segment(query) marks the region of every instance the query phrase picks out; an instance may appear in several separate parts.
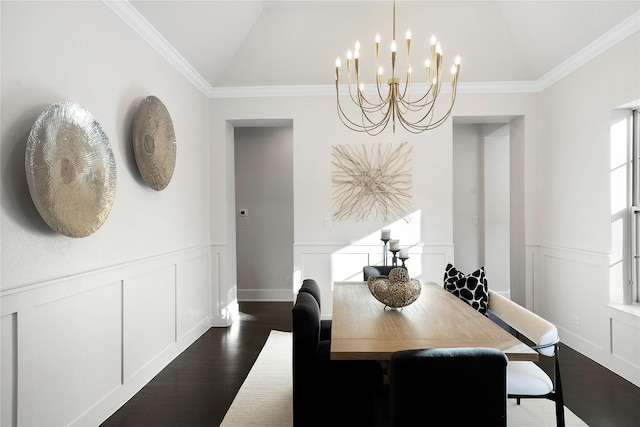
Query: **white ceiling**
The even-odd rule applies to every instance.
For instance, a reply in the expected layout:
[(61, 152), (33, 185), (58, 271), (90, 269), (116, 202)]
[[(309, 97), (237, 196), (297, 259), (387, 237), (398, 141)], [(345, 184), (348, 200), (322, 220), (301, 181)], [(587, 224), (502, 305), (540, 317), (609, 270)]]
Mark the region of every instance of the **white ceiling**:
[[(377, 32), (382, 36), (381, 61), (388, 62), (388, 47), (391, 38), (393, 2), (389, 0), (345, 0), (251, 1), (206, 0), (194, 1), (174, 0), (152, 1), (142, 0), (129, 2), (212, 87), (330, 85), (334, 83), (335, 58), (340, 55), (344, 61), (346, 52), (357, 39), (362, 43), (362, 79), (374, 82), (374, 65), (366, 61), (374, 56), (373, 38)], [(398, 0), (397, 5), (396, 33), (400, 50), (407, 27), (412, 31), (412, 64), (415, 69), (422, 66), (426, 57), (431, 35), (435, 34), (442, 43), (446, 70), (458, 52), (462, 58), (460, 82), (510, 82), (537, 81), (591, 44), (605, 38), (631, 19), (636, 29), (640, 18), (640, 0), (536, 1), (444, 1)], [(400, 63), (405, 61), (403, 53)]]

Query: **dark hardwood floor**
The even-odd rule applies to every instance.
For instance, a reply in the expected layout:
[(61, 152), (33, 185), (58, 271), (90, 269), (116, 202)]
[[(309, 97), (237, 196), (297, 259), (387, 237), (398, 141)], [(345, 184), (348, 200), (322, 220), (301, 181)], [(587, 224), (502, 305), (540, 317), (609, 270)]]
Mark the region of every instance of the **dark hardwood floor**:
[[(104, 427), (219, 426), (227, 410), (258, 355), (271, 329), (291, 331), (291, 303), (266, 303), (246, 302), (240, 304), (241, 318), (228, 328), (213, 328), (208, 331), (163, 370), (137, 394), (101, 425)], [(627, 381), (563, 344), (560, 355), (562, 380), (565, 393), (565, 405), (592, 427), (640, 427), (640, 389)]]

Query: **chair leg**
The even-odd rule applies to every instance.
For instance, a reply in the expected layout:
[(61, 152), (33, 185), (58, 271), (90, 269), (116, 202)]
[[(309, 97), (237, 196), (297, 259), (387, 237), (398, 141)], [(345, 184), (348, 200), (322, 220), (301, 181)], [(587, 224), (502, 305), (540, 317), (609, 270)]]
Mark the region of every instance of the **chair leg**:
[(558, 346), (556, 346), (555, 368), (555, 390), (554, 394), (556, 410), (557, 427), (565, 427), (564, 409), (564, 405), (562, 387), (561, 380), (560, 371), (559, 367)]
[(564, 407), (563, 403), (557, 400), (555, 402), (556, 407), (556, 411), (557, 427), (565, 427), (564, 412)]

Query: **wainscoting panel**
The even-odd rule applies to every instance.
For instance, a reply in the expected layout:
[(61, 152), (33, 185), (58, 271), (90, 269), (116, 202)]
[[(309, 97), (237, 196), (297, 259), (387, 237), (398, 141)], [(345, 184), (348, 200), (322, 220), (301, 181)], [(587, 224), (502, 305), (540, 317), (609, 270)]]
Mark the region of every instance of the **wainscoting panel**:
[(182, 339), (195, 328), (196, 328), (209, 317), (209, 297), (210, 289), (201, 286), (200, 283), (209, 283), (209, 258), (207, 254), (199, 257), (182, 262), (177, 265), (177, 282), (179, 285), (177, 291), (177, 306), (179, 310), (177, 314), (177, 333), (178, 339)]
[(17, 380), (17, 331), (16, 312), (0, 316), (0, 406), (3, 410), (0, 413), (0, 426), (16, 426)]
[[(121, 385), (121, 283), (115, 282), (86, 291), (42, 304), (34, 307), (33, 370), (33, 424), (39, 426), (59, 426), (68, 425), (103, 398)], [(18, 351), (22, 350), (19, 336)], [(39, 408), (48, 408), (44, 412)]]
[[(630, 322), (621, 321), (621, 319), (611, 318), (611, 332), (612, 340), (611, 352), (613, 356), (620, 359), (624, 362), (630, 364), (640, 371), (640, 327), (639, 329), (640, 320), (636, 320), (635, 324)], [(629, 340), (628, 337), (636, 337), (636, 339)]]
[(124, 379), (131, 379), (159, 354), (176, 342), (176, 275), (174, 266), (168, 266), (129, 278), (124, 281), (124, 327), (123, 331), (124, 347)]
[(0, 294), (1, 381), (0, 422), (2, 426), (99, 425), (137, 392), (164, 367), (205, 332), (220, 315), (217, 311), (218, 283), (213, 286), (210, 271), (211, 249), (207, 246), (173, 253), (5, 291)]
[(237, 281), (235, 269), (229, 265), (230, 261), (235, 267), (235, 257), (231, 262), (227, 249), (227, 245), (223, 243), (216, 243), (211, 246), (211, 252), (209, 256), (211, 285), (210, 290), (210, 306), (212, 326), (217, 327), (226, 327), (232, 324), (233, 320), (238, 318), (239, 312), (237, 297)]
[[(601, 337), (606, 336), (608, 325), (602, 321), (605, 307), (608, 302), (608, 266), (601, 263), (599, 259), (580, 253), (565, 251), (551, 251), (547, 250), (544, 254), (543, 263), (544, 273), (543, 277), (544, 285), (541, 289), (540, 297), (535, 299), (542, 302), (539, 313), (544, 317), (566, 331), (577, 335), (599, 349), (603, 348)], [(594, 315), (598, 313), (602, 316)]]

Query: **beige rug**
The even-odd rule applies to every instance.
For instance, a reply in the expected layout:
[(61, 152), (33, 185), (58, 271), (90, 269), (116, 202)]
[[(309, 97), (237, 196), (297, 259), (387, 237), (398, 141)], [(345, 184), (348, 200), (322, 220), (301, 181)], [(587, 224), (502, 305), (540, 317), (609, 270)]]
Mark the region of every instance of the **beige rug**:
[[(292, 375), (291, 358), (292, 348), (291, 333), (272, 330), (264, 346), (255, 363), (234, 400), (220, 427), (292, 427)], [(515, 427), (556, 427), (554, 403), (545, 399), (528, 399), (522, 401), (520, 406), (516, 405), (514, 400), (508, 400), (508, 425)], [(565, 408), (566, 427), (585, 427), (585, 423), (567, 408)]]

